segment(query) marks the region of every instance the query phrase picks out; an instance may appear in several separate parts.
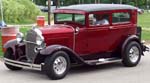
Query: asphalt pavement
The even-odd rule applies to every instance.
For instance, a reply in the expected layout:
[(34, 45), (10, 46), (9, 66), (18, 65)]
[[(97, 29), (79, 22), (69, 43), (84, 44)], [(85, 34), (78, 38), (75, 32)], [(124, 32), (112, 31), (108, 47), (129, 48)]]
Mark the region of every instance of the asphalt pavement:
[(143, 56), (139, 64), (135, 67), (124, 67), (121, 63), (121, 62), (114, 63), (102, 65), (96, 66), (88, 66), (76, 67), (72, 68), (68, 74), (64, 79), (58, 80), (50, 80), (46, 75), (39, 71), (30, 70), (26, 69), (19, 71), (11, 71), (7, 69), (3, 63), (3, 61), (0, 61), (0, 83), (150, 83), (150, 52), (146, 52), (145, 55), (146, 56)]

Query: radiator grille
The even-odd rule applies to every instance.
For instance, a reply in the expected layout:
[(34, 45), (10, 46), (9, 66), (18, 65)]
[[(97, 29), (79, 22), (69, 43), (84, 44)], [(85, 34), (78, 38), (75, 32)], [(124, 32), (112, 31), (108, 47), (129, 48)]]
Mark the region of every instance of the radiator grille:
[(26, 42), (26, 56), (29, 61), (33, 62), (37, 54), (34, 50), (37, 45), (29, 42), (33, 42), (36, 43), (36, 37), (37, 35), (35, 31), (34, 30), (30, 30), (29, 32), (28, 30), (26, 37), (26, 41), (30, 41), (28, 42)]

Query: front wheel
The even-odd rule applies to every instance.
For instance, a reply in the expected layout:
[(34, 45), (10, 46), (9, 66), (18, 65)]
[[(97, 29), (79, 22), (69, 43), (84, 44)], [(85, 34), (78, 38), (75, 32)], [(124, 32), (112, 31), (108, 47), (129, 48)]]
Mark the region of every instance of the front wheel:
[(122, 55), (123, 57), (123, 61), (122, 61), (124, 65), (124, 66), (131, 67), (136, 66), (139, 62), (141, 58), (141, 53), (142, 55), (141, 51), (142, 52), (140, 44), (134, 41), (133, 41), (129, 43), (128, 43), (125, 49), (124, 50), (124, 54)]
[(62, 51), (59, 51), (55, 53), (51, 56), (48, 56), (45, 60), (45, 62), (44, 69), (43, 69), (49, 78), (53, 79), (54, 80), (60, 79), (65, 77), (69, 70), (70, 66), (70, 59), (67, 53), (66, 53)]
[[(5, 53), (4, 54), (4, 58), (8, 58), (9, 59), (14, 60), (14, 57), (12, 49), (7, 49)], [(16, 71), (17, 70), (21, 70), (22, 68), (10, 65), (5, 63), (5, 64), (8, 69)]]

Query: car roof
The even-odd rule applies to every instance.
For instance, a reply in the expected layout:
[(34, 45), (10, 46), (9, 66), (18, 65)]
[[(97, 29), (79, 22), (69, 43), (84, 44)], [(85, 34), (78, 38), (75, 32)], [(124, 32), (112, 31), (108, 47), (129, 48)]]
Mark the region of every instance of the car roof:
[(78, 10), (88, 12), (99, 11), (110, 10), (114, 10), (127, 9), (133, 10), (134, 9), (138, 9), (136, 7), (129, 5), (115, 4), (82, 4), (78, 5), (73, 5), (65, 7), (58, 8), (58, 10), (61, 9), (67, 10), (65, 9), (70, 10)]

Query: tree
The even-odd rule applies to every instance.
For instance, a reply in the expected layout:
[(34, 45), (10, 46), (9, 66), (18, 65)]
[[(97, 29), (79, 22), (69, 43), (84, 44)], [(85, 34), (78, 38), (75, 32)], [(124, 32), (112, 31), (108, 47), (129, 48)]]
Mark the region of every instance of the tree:
[[(62, 5), (61, 2), (64, 2), (63, 6), (64, 5), (69, 5), (78, 4), (82, 4), (97, 3), (108, 3), (121, 4), (119, 3), (123, 4), (127, 4), (139, 7), (145, 8), (147, 7), (145, 6), (150, 4), (150, 1), (149, 3), (150, 0), (58, 0), (59, 4), (60, 2), (60, 5)], [(44, 4), (44, 6), (47, 0), (32, 0), (35, 2), (39, 5), (40, 5)], [(55, 5), (57, 0), (51, 0), (55, 2)]]
[(46, 6), (46, 1), (48, 0), (34, 0), (32, 1), (38, 5), (42, 5)]
[(29, 21), (35, 21), (36, 17), (36, 16), (40, 14), (40, 11), (31, 0), (3, 0), (3, 4), (4, 8), (3, 6), (4, 10), (3, 8), (4, 12), (3, 10), (4, 16), (4, 20), (8, 23), (17, 23)]

